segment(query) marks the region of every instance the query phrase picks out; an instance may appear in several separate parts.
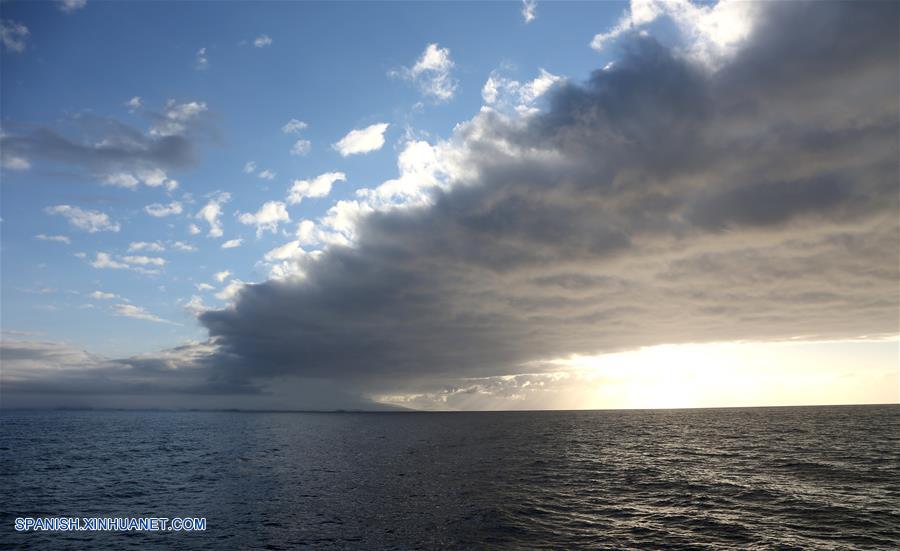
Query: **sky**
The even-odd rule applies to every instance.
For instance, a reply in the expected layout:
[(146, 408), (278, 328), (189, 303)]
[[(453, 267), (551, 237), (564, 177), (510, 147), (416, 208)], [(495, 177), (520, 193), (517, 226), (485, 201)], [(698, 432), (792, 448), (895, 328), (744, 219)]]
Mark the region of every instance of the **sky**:
[(714, 2), (299, 2), (66, 2), (0, 2), (0, 315), (3, 407), (121, 407), (303, 409), (557, 409), (746, 406), (900, 402), (900, 226), (898, 214), (900, 60), (896, 3)]

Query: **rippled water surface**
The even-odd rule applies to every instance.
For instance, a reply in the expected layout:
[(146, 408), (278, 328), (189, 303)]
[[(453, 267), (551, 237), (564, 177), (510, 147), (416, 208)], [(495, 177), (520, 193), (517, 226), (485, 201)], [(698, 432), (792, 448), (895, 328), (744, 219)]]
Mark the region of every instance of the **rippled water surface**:
[[(699, 410), (488, 413), (435, 413), (39, 412), (4, 411), (0, 417), (0, 549), (165, 549), (417, 548), (892, 549), (900, 548), (900, 405)], [(16, 533), (12, 523), (16, 516), (206, 516), (206, 533)]]

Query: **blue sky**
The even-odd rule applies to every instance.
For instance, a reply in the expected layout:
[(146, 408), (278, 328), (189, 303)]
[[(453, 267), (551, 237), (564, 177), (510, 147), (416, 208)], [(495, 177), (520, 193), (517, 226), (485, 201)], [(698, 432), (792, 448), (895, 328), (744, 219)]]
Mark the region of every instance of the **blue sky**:
[(648, 0), (624, 2), (65, 2), (0, 2), (0, 218), (3, 390), (16, 404), (266, 408), (401, 407), (444, 409), (643, 407), (898, 402), (898, 146), (898, 69), (897, 4)]
[[(216, 3), (93, 2), (67, 13), (54, 2), (4, 2), (3, 18), (28, 27), (23, 52), (3, 48), (2, 124), (5, 132), (45, 125), (77, 139), (81, 130), (72, 119), (84, 113), (115, 119), (145, 132), (153, 125), (143, 111), (162, 112), (167, 101), (204, 103), (207, 133), (198, 140), (196, 165), (166, 173), (179, 184), (175, 192), (141, 185), (133, 189), (104, 185), (100, 176), (62, 163), (33, 163), (28, 171), (2, 171), (3, 329), (39, 333), (107, 355), (128, 355), (204, 337), (205, 332), (182, 307), (195, 294), (216, 305), (215, 292), (199, 292), (197, 284), (221, 286), (212, 274), (228, 270), (232, 277), (248, 282), (264, 280), (268, 272), (257, 264), (268, 250), (287, 241), (281, 231), (292, 231), (295, 221), (318, 218), (337, 200), (351, 198), (355, 189), (374, 186), (397, 175), (397, 154), (408, 133), (433, 139), (449, 137), (454, 125), (475, 115), (483, 103), (481, 89), (493, 70), (525, 82), (542, 70), (579, 80), (607, 62), (610, 54), (589, 48), (591, 37), (616, 19), (627, 5), (618, 3), (555, 3), (539, 5), (535, 19), (526, 24), (520, 3)], [(336, 170), (346, 174), (329, 195), (288, 207), (291, 223), (257, 238), (253, 227), (239, 224), (235, 212), (254, 212), (266, 201), (283, 201), (292, 181)], [(443, 100), (422, 92), (415, 83), (391, 72), (414, 65), (430, 43), (447, 49), (453, 65), (448, 74), (456, 84), (451, 98)], [(374, 152), (343, 157), (330, 146), (351, 130), (388, 122), (384, 147)], [(60, 203), (106, 214), (121, 230), (88, 233), (43, 210)], [(232, 199), (222, 207), (223, 237), (190, 234), (187, 228), (212, 192), (227, 191)], [(125, 269), (96, 269), (89, 264), (99, 250), (115, 256), (149, 256), (167, 261), (158, 274), (146, 275)], [(120, 299), (90, 299), (94, 290), (114, 294), (173, 324), (123, 317), (109, 308)], [(146, 205), (180, 203), (183, 213), (156, 219), (142, 211)], [(166, 251), (127, 252), (133, 242), (160, 243)], [(308, 125), (300, 132), (286, 134), (280, 129), (293, 118)], [(301, 139), (310, 141), (308, 154), (291, 155), (292, 144)], [(72, 243), (37, 240), (35, 235), (66, 236)], [(243, 239), (241, 247), (223, 250), (219, 246), (231, 239)], [(191, 253), (172, 249), (177, 240), (197, 249)], [(139, 110), (125, 104), (134, 97), (141, 98)], [(257, 176), (264, 169), (276, 174), (271, 180)], [(258, 168), (252, 175), (243, 171), (248, 161)]]

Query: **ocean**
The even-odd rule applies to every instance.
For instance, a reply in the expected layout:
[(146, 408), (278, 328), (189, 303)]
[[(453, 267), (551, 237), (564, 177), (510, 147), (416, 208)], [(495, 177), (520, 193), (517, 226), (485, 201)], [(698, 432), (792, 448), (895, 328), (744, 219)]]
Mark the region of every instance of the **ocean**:
[[(679, 410), (436, 413), (296, 413), (97, 411), (3, 411), (0, 420), (0, 549), (15, 549), (433, 549), (900, 549), (900, 405)], [(206, 517), (205, 532), (15, 532), (13, 519), (26, 516), (129, 517)]]

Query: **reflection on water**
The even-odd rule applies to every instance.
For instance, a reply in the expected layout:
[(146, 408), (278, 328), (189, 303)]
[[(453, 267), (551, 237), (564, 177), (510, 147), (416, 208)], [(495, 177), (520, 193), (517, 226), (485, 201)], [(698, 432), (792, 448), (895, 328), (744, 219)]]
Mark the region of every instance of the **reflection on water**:
[[(4, 411), (0, 420), (0, 548), (219, 549), (289, 549), (304, 545), (320, 548), (661, 548), (900, 548), (900, 406), (851, 406), (661, 411), (430, 413), (39, 412)], [(31, 516), (206, 516), (209, 528), (204, 533), (14, 533), (14, 517)]]

